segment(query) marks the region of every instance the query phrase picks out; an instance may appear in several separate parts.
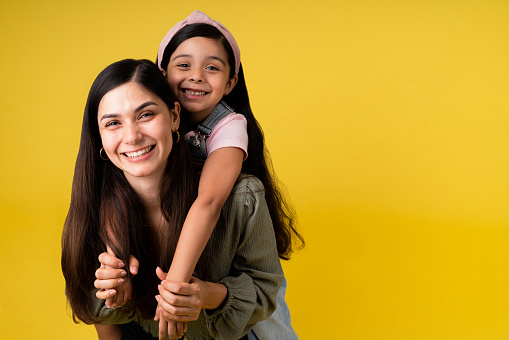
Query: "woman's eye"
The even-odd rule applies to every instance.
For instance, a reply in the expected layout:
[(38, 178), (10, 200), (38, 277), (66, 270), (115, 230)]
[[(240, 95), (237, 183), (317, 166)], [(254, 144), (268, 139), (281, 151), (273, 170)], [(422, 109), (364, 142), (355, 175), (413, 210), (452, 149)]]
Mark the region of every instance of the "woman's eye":
[(153, 116), (154, 116), (154, 114), (150, 112), (145, 112), (147, 113), (142, 113), (139, 118), (140, 119), (149, 118)]
[(107, 122), (105, 126), (106, 127), (111, 127), (115, 126), (119, 124), (119, 122), (115, 121), (109, 121), (111, 122)]

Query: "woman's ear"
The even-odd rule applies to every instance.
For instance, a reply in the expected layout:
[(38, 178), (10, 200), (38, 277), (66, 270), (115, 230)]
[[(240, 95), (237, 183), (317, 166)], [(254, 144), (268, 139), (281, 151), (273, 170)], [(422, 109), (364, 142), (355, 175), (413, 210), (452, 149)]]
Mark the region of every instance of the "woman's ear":
[(165, 78), (166, 78), (166, 71), (165, 70), (161, 68), (160, 70)]
[(227, 83), (224, 91), (224, 95), (228, 95), (233, 89), (237, 83), (238, 81), (238, 75), (234, 75), (234, 77), (230, 78)]
[(180, 123), (180, 112), (181, 108), (179, 102), (174, 102), (174, 108), (170, 110), (172, 125), (174, 126), (172, 126), (176, 131), (179, 127)]

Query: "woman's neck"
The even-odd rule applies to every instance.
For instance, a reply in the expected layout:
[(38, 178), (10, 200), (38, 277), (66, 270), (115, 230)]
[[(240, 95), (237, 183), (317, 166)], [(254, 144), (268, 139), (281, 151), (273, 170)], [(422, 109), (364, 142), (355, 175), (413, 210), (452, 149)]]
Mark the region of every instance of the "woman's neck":
[(155, 227), (159, 224), (162, 216), (161, 211), (160, 193), (162, 178), (158, 179), (150, 176), (146, 177), (134, 177), (126, 175), (127, 180), (133, 189), (140, 199), (146, 210), (148, 214), (148, 218), (150, 219), (150, 224)]

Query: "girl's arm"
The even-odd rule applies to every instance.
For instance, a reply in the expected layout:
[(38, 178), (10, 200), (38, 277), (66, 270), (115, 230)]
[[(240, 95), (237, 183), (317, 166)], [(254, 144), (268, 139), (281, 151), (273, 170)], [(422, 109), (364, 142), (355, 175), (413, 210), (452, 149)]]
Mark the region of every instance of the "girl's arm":
[(93, 326), (95, 326), (98, 336), (98, 340), (121, 340), (122, 335), (122, 331), (118, 325), (100, 325), (96, 324)]
[(227, 147), (215, 150), (208, 157), (204, 164), (199, 184), (198, 196), (187, 215), (177, 246), (173, 260), (167, 276), (167, 280), (177, 282), (189, 282), (199, 258), (204, 249), (219, 218), (220, 212), (234, 185), (241, 171), (244, 154), (242, 149), (234, 147)]
[[(272, 222), (265, 199), (264, 187), (256, 177), (248, 176), (236, 184), (232, 192), (229, 213), (226, 217), (227, 221), (221, 226), (229, 237), (225, 239), (214, 239), (213, 247), (217, 249), (212, 262), (214, 273), (213, 282), (206, 282), (193, 279), (189, 284), (165, 281), (159, 288), (160, 307), (165, 310), (161, 313), (168, 319), (188, 321), (197, 316), (197, 307), (201, 307), (209, 335), (215, 339), (239, 339), (244, 335), (257, 323), (268, 318), (276, 308), (278, 290), (284, 277), (278, 253)], [(158, 278), (165, 278), (160, 274), (158, 269)]]
[[(164, 272), (158, 267), (156, 271), (158, 277), (163, 280), (159, 288), (160, 295), (156, 297), (160, 304), (160, 312), (168, 319), (185, 322), (198, 320), (202, 309), (214, 310), (220, 307), (224, 302), (228, 293), (226, 287), (222, 284), (205, 281), (203, 281), (195, 277), (191, 278), (190, 283), (181, 283), (166, 281)], [(166, 301), (172, 301), (171, 304)]]

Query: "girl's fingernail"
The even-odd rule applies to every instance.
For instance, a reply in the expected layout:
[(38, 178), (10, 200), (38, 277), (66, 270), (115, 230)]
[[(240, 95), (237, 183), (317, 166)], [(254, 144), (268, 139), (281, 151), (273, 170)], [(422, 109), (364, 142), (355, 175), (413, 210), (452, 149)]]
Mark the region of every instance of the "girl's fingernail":
[(110, 291), (109, 295), (111, 296), (115, 294), (115, 291), (113, 290), (111, 291)]
[(126, 265), (122, 262), (119, 262), (118, 265), (118, 267), (123, 267)]
[(120, 278), (119, 280), (118, 278), (118, 283), (120, 284), (124, 282), (124, 279)]
[(158, 302), (160, 301), (160, 297), (158, 295), (155, 297)]
[(122, 271), (121, 274), (122, 277), (127, 275), (127, 272), (126, 271)]
[(131, 272), (134, 274), (137, 274), (137, 267), (132, 266), (131, 268)]

